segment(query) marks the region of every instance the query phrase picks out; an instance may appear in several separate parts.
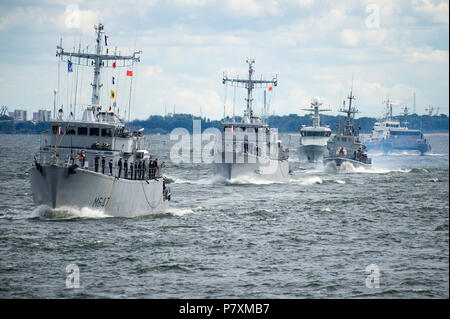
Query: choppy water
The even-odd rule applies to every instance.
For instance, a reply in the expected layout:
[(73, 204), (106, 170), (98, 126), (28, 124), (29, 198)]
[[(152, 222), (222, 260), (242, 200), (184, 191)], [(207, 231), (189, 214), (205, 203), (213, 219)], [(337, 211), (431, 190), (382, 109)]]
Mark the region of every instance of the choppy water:
[[(165, 174), (173, 180), (171, 209), (165, 214), (135, 218), (113, 218), (91, 209), (51, 211), (33, 204), (26, 172), (38, 147), (39, 136), (0, 135), (0, 294), (0, 298), (274, 298), (400, 298), (449, 298), (449, 163), (448, 136), (430, 136), (433, 153), (423, 157), (406, 153), (389, 155), (373, 154), (373, 168), (335, 174), (314, 166), (297, 163), (295, 151), (291, 155), (291, 164), (294, 174), (290, 183), (267, 183), (255, 180), (246, 180), (226, 182), (213, 176), (212, 168), (205, 164), (171, 164), (168, 160), (170, 145), (168, 136), (150, 136), (152, 151), (168, 163)], [(80, 271), (80, 289), (66, 289), (66, 266), (76, 264)], [(380, 269), (379, 288), (366, 288), (366, 269), (372, 263)], [(284, 138), (294, 151), (298, 138)]]

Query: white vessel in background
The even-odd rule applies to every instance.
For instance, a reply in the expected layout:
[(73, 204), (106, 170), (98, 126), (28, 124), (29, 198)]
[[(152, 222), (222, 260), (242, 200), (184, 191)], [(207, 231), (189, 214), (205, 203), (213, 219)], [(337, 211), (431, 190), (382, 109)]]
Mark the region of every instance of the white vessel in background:
[(327, 154), (327, 143), (331, 135), (331, 128), (328, 126), (320, 126), (320, 117), (319, 112), (330, 111), (330, 109), (320, 109), (320, 106), (323, 104), (317, 96), (312, 101), (309, 109), (302, 109), (302, 110), (314, 112), (312, 116), (313, 124), (312, 126), (307, 126), (303, 125), (300, 129), (300, 138), (298, 152), (298, 157), (300, 161), (304, 161), (315, 162), (322, 161), (323, 156)]
[(419, 151), (421, 155), (432, 150), (428, 141), (424, 138), (423, 134), (420, 130), (408, 128), (406, 119), (408, 114), (408, 110), (405, 106), (403, 114), (405, 117), (404, 126), (401, 125), (400, 121), (394, 119), (392, 113), (392, 104), (393, 105), (389, 99), (386, 100), (386, 112), (383, 120), (375, 122), (371, 135), (365, 142), (369, 150), (380, 150), (387, 153), (393, 150), (412, 150)]
[(224, 75), (223, 80), (223, 84), (229, 84), (235, 87), (244, 87), (247, 91), (247, 105), (241, 121), (236, 121), (234, 118), (230, 121), (224, 121), (221, 125), (221, 132), (216, 150), (214, 154), (214, 163), (216, 174), (222, 176), (227, 179), (237, 179), (245, 177), (263, 179), (273, 181), (287, 181), (290, 177), (289, 164), (288, 160), (289, 156), (289, 150), (283, 148), (281, 140), (278, 139), (277, 131), (273, 129), (259, 117), (255, 116), (252, 107), (252, 92), (254, 88), (268, 87), (271, 91), (273, 86), (277, 86), (277, 79), (275, 76), (271, 81), (253, 79), (254, 70), (253, 68), (254, 60), (246, 59), (249, 66), (248, 75), (248, 79), (231, 79)]
[(68, 63), (69, 71), (73, 63), (79, 63), (84, 59), (87, 66), (92, 66), (94, 70), (91, 105), (85, 105), (81, 120), (75, 120), (72, 114), (63, 120), (63, 109), (59, 110), (57, 118), (50, 121), (51, 130), (41, 134), (40, 151), (29, 171), (34, 202), (38, 205), (45, 205), (51, 208), (80, 208), (89, 207), (102, 211), (108, 215), (129, 217), (162, 212), (167, 208), (170, 197), (170, 191), (165, 185), (164, 179), (159, 172), (162, 165), (157, 163), (144, 148), (145, 141), (141, 131), (127, 131), (123, 122), (114, 111), (99, 104), (99, 91), (102, 85), (100, 81), (102, 68), (108, 67), (108, 61), (113, 62), (112, 67), (116, 68), (116, 61), (133, 63), (140, 61), (139, 52), (135, 52), (130, 56), (123, 56), (105, 53), (102, 47), (104, 33), (102, 24), (97, 24), (96, 28), (96, 53), (65, 52), (61, 46), (57, 46), (57, 55), (61, 61)]

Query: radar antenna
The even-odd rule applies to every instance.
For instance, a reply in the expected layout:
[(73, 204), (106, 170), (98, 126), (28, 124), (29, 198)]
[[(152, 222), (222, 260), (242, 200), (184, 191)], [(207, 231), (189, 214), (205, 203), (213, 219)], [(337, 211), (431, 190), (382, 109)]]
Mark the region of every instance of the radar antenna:
[(348, 97), (347, 97), (349, 101), (348, 105), (348, 109), (345, 109), (345, 100), (339, 112), (346, 113), (347, 114), (346, 121), (344, 125), (343, 134), (346, 135), (352, 135), (354, 131), (353, 124), (352, 126), (352, 122), (354, 115), (355, 114), (360, 112), (354, 107), (352, 107), (352, 101), (356, 99), (355, 98), (352, 93), (353, 87), (353, 82), (352, 84), (352, 88)]
[(310, 108), (306, 108), (300, 109), (306, 111), (314, 112), (312, 117), (313, 121), (313, 127), (320, 127), (320, 118), (319, 114), (320, 112), (331, 111), (331, 109), (322, 109), (319, 107), (323, 105), (323, 104), (320, 100), (320, 99), (316, 97), (311, 101)]
[[(104, 61), (123, 61), (123, 67), (131, 66), (135, 62), (140, 62), (140, 57), (141, 51), (135, 51), (131, 56), (124, 56), (113, 54), (103, 54), (102, 46), (103, 40), (104, 28), (103, 24), (100, 23), (94, 26), (97, 35), (96, 42), (96, 53), (66, 52), (65, 52), (61, 44), (57, 46), (56, 56), (64, 61), (64, 60), (71, 64), (81, 65), (80, 59), (86, 59), (86, 63), (94, 67), (94, 76), (93, 83), (91, 83), (92, 89), (92, 95), (91, 102), (93, 106), (99, 106), (99, 89), (103, 86), (100, 82), (100, 75), (102, 67), (110, 67), (105, 65)], [(78, 61), (71, 61), (71, 57), (79, 57)], [(111, 67), (115, 67), (114, 62)], [(132, 61), (127, 64), (126, 61)]]
[(258, 88), (264, 88), (268, 87), (277, 86), (277, 75), (274, 76), (272, 80), (254, 80), (253, 75), (255, 71), (253, 68), (253, 64), (254, 64), (256, 60), (247, 58), (246, 62), (249, 66), (248, 75), (248, 79), (244, 79), (234, 78), (236, 79), (229, 78), (224, 72), (222, 82), (231, 86), (232, 87), (242, 87), (247, 89), (247, 98), (245, 99), (247, 102), (247, 106), (244, 115), (243, 121), (253, 122), (253, 121), (258, 118), (253, 115), (252, 102), (253, 101), (252, 94), (253, 89)]

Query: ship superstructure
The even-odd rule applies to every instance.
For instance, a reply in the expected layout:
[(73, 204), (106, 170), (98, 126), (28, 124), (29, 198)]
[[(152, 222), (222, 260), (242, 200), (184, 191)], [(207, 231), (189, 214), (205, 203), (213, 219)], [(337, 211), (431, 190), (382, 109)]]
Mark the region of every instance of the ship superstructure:
[(324, 155), (327, 154), (327, 143), (331, 135), (331, 128), (328, 126), (321, 126), (320, 121), (320, 112), (331, 111), (328, 109), (321, 109), (322, 103), (318, 97), (315, 97), (311, 102), (310, 108), (301, 109), (303, 110), (313, 112), (312, 119), (312, 126), (302, 126), (300, 129), (300, 136), (298, 154), (299, 159), (311, 162), (315, 162), (322, 161)]

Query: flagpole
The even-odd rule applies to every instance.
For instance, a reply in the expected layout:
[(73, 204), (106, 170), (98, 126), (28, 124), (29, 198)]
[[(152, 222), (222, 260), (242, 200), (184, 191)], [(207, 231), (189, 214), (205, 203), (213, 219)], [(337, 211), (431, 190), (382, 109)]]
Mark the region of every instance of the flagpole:
[[(114, 61), (113, 64), (113, 68), (117, 67), (116, 66), (116, 61), (125, 61), (129, 60), (134, 61), (140, 61), (139, 55), (142, 51), (136, 52), (129, 56), (119, 56), (106, 54), (102, 54), (102, 47), (103, 41), (102, 37), (104, 25), (100, 24), (94, 26), (97, 34), (97, 43), (95, 48), (96, 52), (94, 54), (75, 52), (64, 52), (64, 49), (62, 47), (62, 41), (57, 48), (57, 56), (61, 57), (64, 56), (71, 58), (73, 57), (77, 57), (86, 59), (86, 65), (89, 65), (87, 61), (91, 61), (91, 64), (94, 68), (94, 78), (92, 84), (91, 82), (92, 90), (91, 105), (93, 108), (94, 112), (96, 112), (99, 106), (100, 94), (99, 92), (103, 85), (100, 82), (100, 75), (102, 67), (104, 67), (104, 61), (108, 62), (110, 60)], [(107, 37), (106, 44), (109, 40)]]
[[(68, 70), (66, 80), (66, 108), (68, 107), (69, 103), (69, 74), (70, 72), (68, 68)], [(69, 59), (68, 64), (72, 62)]]
[(59, 128), (61, 127), (57, 126), (56, 139), (54, 152), (53, 157), (57, 156), (56, 155), (58, 142)]
[[(130, 121), (131, 100), (132, 91), (133, 79), (133, 74), (131, 77), (130, 90), (129, 101), (128, 118), (128, 125)], [(132, 69), (134, 72), (134, 60), (132, 63)]]
[[(60, 56), (59, 55), (58, 64), (58, 75), (57, 92), (57, 101), (58, 107), (60, 104), (60, 65), (62, 57)], [(60, 37), (60, 45), (62, 48), (62, 40)], [(55, 109), (54, 116), (55, 121), (56, 119), (56, 111)]]
[[(77, 97), (78, 79), (78, 75), (80, 63), (80, 57), (78, 57), (78, 62), (76, 76), (75, 92), (74, 101), (74, 107), (73, 118), (75, 119), (76, 110), (77, 104), (76, 105)], [(80, 41), (78, 53), (80, 54), (81, 52), (81, 39), (80, 40)], [(80, 37), (81, 38), (81, 35)]]
[[(116, 80), (116, 76), (114, 76), (114, 88), (116, 88), (115, 92), (115, 96), (116, 96), (113, 102), (113, 107), (115, 115), (116, 113), (117, 97), (117, 93), (119, 88), (119, 84), (120, 73), (116, 71), (114, 73), (115, 67), (113, 70), (114, 75), (116, 75), (119, 74), (119, 77), (118, 75)], [(117, 47), (116, 45), (115, 50), (115, 54), (116, 56)], [(119, 114), (116, 115), (119, 116)], [(120, 51), (119, 54), (120, 56)]]
[[(131, 102), (132, 89), (133, 79), (133, 73), (131, 76), (130, 90), (129, 101), (128, 118), (128, 127), (130, 122)], [(134, 47), (134, 51), (136, 50), (137, 34), (137, 25), (136, 28), (135, 36)], [(134, 60), (132, 60), (132, 64), (131, 66), (133, 72), (134, 70)], [(127, 74), (128, 76), (128, 72), (127, 70)]]

